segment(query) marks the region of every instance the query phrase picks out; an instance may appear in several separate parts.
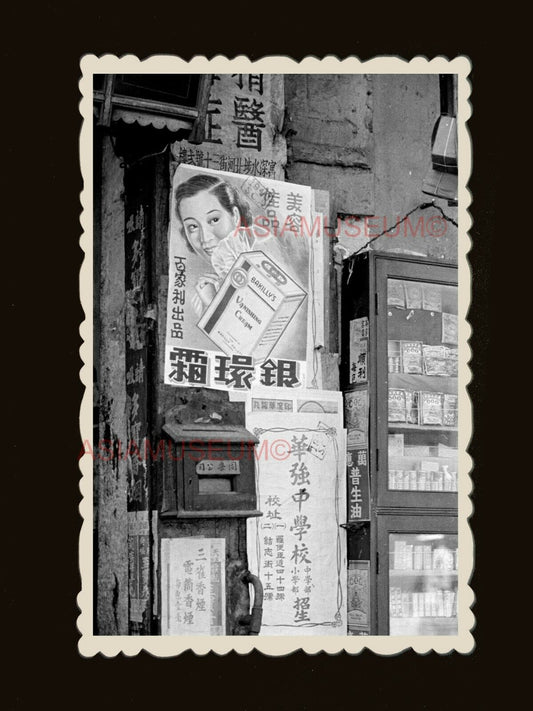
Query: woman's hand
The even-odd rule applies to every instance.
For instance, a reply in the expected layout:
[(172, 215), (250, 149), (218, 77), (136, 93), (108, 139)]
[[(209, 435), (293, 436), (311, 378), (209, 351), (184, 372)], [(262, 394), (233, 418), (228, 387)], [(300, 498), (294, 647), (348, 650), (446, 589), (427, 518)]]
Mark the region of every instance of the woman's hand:
[(220, 280), (217, 274), (206, 274), (199, 278), (195, 287), (195, 292), (192, 297), (191, 303), (197, 315), (201, 316), (213, 299), (218, 289)]

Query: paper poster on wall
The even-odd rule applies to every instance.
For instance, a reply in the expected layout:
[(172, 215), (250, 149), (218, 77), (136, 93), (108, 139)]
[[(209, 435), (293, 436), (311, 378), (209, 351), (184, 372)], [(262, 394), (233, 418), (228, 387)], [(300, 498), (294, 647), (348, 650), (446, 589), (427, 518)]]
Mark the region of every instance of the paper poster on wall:
[(225, 552), (225, 539), (188, 538), (164, 538), (161, 542), (161, 622), (163, 635), (226, 635)]
[(348, 590), (347, 596), (348, 596), (347, 606), (348, 610), (348, 635), (370, 635), (370, 562), (363, 560), (350, 560), (348, 563), (348, 582), (347, 586)]
[(309, 238), (313, 232), (313, 202), (311, 188), (283, 182), (180, 165), (174, 175), (170, 202), (169, 275), (165, 363), (165, 383), (178, 386), (203, 386), (217, 389), (247, 391), (253, 386), (296, 388), (305, 387), (308, 367), (313, 357), (313, 342), (309, 327), (311, 311), (320, 292), (315, 286), (316, 260), (310, 258), (318, 240)]
[(278, 390), (271, 393), (256, 393), (246, 402), (246, 427), (260, 439), (257, 448), (257, 477), (258, 507), (263, 513), (262, 517), (247, 520), (249, 567), (256, 572), (264, 584), (262, 635), (342, 635), (346, 633), (346, 532), (341, 526), (346, 521), (345, 468), (345, 435), (342, 424), (342, 397), (340, 393), (314, 390), (303, 391), (288, 398), (286, 392)]

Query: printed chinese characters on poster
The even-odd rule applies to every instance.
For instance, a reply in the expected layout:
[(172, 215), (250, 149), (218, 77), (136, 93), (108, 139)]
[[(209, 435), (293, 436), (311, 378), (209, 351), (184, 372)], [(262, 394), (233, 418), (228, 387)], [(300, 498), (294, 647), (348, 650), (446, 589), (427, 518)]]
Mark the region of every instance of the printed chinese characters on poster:
[[(345, 586), (346, 582), (345, 535), (340, 526), (346, 521), (345, 498), (345, 435), (342, 426), (342, 401), (340, 392), (335, 412), (332, 401), (336, 394), (327, 393), (327, 403), (321, 391), (302, 391), (294, 401), (291, 408), (286, 407), (287, 396), (278, 390), (272, 397), (273, 408), (257, 409), (258, 398), (253, 398), (247, 403), (246, 425), (259, 438), (257, 465), (258, 506), (264, 516), (248, 521), (248, 549), (249, 565), (256, 571), (263, 583), (263, 623), (261, 635), (341, 635), (346, 633)], [(268, 396), (261, 396), (260, 403), (268, 403)], [(280, 423), (280, 410), (285, 413)]]
[(306, 386), (306, 365), (313, 347), (308, 341), (308, 318), (313, 289), (310, 277), (310, 251), (315, 241), (309, 238), (312, 228), (312, 195), (309, 187), (181, 165), (176, 170), (172, 184), (169, 249), (169, 280), (165, 364), (165, 383), (178, 386), (203, 386), (217, 389), (249, 391), (252, 386), (299, 388)]
[(161, 564), (162, 572), (161, 583), (162, 635), (222, 635), (226, 634), (225, 623), (225, 539), (189, 538), (163, 538), (161, 544)]

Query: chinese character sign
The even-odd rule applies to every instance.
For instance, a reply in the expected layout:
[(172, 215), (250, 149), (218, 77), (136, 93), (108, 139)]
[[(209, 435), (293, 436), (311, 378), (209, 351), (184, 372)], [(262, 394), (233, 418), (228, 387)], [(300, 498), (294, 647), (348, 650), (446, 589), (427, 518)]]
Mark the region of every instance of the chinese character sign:
[(226, 635), (225, 609), (226, 605), (225, 592), (225, 539), (187, 538), (162, 538), (161, 547), (161, 589), (162, 635)]
[(369, 323), (367, 317), (363, 317), (350, 321), (350, 361), (349, 370), (350, 384), (355, 384), (366, 383), (368, 378), (367, 371), (368, 349)]
[(369, 415), (368, 388), (359, 386), (355, 390), (345, 392), (345, 421), (348, 434), (347, 438), (349, 447), (365, 446), (368, 442), (368, 421)]
[(307, 367), (313, 352), (312, 335), (307, 328), (315, 293), (310, 254), (318, 241), (311, 239), (312, 196), (310, 187), (180, 165), (176, 170), (172, 185), (169, 248), (169, 274), (165, 360), (165, 383), (178, 386), (203, 386), (217, 389), (248, 391), (253, 386), (305, 388)]
[(270, 179), (283, 179), (286, 160), (286, 142), (279, 131), (272, 130), (273, 126), (281, 128), (284, 112), (284, 75), (244, 74), (214, 74), (210, 89), (205, 124), (204, 142), (199, 146), (182, 140), (172, 145), (173, 155), (179, 163)]
[(349, 522), (356, 522), (370, 519), (370, 496), (368, 451), (367, 447), (350, 450), (348, 450), (346, 459), (347, 467), (348, 503), (348, 518)]
[[(257, 570), (263, 584), (263, 621), (261, 635), (346, 635), (346, 568), (345, 531), (340, 525), (345, 522), (345, 434), (342, 428), (342, 401), (340, 393), (322, 393), (318, 391), (304, 391), (281, 419), (277, 410), (256, 410), (253, 401), (247, 404), (246, 425), (260, 439), (257, 449), (257, 472), (258, 506), (264, 516), (248, 521), (248, 553), (250, 569)], [(328, 407), (321, 407), (323, 397), (327, 395)], [(260, 402), (268, 400), (266, 395)]]

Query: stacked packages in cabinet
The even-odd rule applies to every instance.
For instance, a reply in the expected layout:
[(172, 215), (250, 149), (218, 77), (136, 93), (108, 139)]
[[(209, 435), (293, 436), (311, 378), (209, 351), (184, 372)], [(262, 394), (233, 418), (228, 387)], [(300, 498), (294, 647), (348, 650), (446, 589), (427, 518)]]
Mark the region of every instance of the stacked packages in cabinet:
[(414, 571), (418, 570), (435, 571), (453, 571), (458, 569), (458, 551), (443, 546), (433, 547), (429, 544), (417, 545), (410, 544), (403, 540), (396, 540), (394, 546), (391, 562), (391, 570), (405, 570)]
[(439, 589), (428, 591), (405, 591), (401, 587), (390, 587), (390, 617), (395, 618), (432, 617), (456, 617), (457, 613), (457, 592), (447, 589)]
[(455, 428), (458, 424), (458, 396), (454, 394), (437, 392), (416, 391), (397, 388), (388, 388), (388, 423), (401, 423), (430, 426), (449, 427)]
[[(457, 492), (458, 481), (457, 476), (457, 449), (441, 443), (435, 446), (419, 444), (404, 444), (404, 433), (395, 433), (388, 436), (389, 471), (388, 487), (390, 490)], [(394, 462), (398, 463), (400, 459), (404, 462), (404, 468), (394, 468)], [(443, 460), (449, 460), (444, 464)]]
[(442, 377), (456, 377), (458, 373), (458, 348), (444, 345), (427, 345), (420, 341), (409, 341), (403, 340), (399, 341), (388, 340), (388, 371), (406, 374), (423, 375)]

